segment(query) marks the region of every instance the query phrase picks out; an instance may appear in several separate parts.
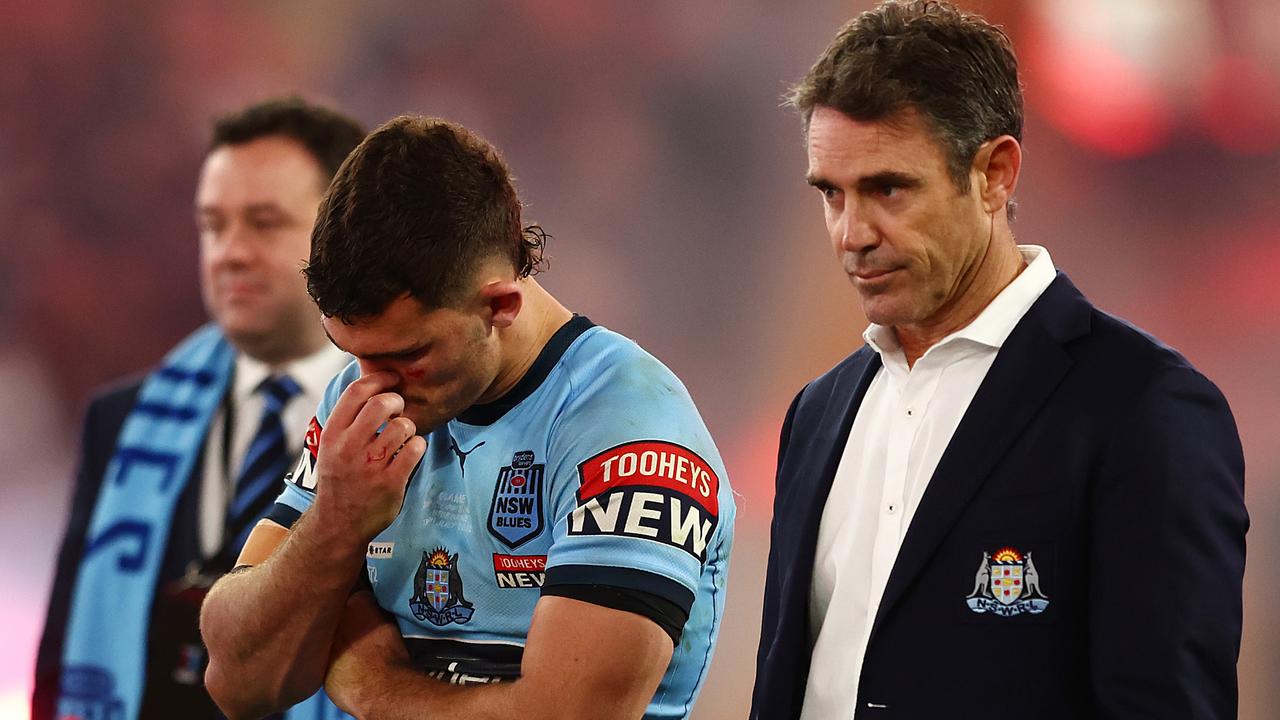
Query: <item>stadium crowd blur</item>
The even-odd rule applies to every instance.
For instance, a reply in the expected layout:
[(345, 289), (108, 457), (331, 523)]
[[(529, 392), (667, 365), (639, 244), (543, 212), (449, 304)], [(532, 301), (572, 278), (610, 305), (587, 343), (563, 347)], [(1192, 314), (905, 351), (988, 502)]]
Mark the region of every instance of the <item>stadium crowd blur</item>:
[[(420, 4), (409, 2), (156, 3), (49, 0), (7, 5), (0, 29), (0, 359), (0, 646), (0, 720), (24, 717), (35, 648), (67, 504), (81, 411), (92, 387), (143, 370), (204, 318), (197, 286), (192, 194), (210, 117), (255, 99), (290, 91), (336, 104), (372, 126), (401, 111), (439, 115), (474, 127), (506, 151), (528, 205), (527, 216), (552, 232), (546, 286), (596, 321), (634, 337), (681, 375), (706, 416), (742, 498), (728, 612), (712, 673), (695, 718), (745, 717), (751, 683), (778, 428), (793, 391), (861, 343), (862, 323), (848, 321), (856, 301), (827, 248), (817, 196), (805, 184), (801, 125), (778, 101), (839, 25), (868, 2), (610, 3), (570, 0)], [(1025, 164), (1014, 231), (1020, 241), (1041, 244), (1099, 306), (1131, 319), (1181, 350), (1222, 388), (1235, 411), (1246, 453), (1250, 530), (1244, 644), (1240, 662), (1241, 718), (1271, 718), (1280, 696), (1280, 469), (1280, 372), (1271, 364), (1280, 353), (1280, 49), (1271, 0), (992, 0), (960, 3), (1006, 25), (1020, 54), (1029, 101)], [(991, 659), (993, 679), (1009, 672)]]

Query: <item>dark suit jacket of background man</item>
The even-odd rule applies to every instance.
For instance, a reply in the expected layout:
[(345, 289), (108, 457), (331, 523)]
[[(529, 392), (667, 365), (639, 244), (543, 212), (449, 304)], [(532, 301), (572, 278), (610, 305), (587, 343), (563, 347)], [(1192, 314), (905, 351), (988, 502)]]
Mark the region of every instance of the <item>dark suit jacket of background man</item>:
[[(117, 439), (125, 421), (134, 406), (143, 378), (97, 394), (90, 403), (86, 412), (71, 512), (56, 568), (46, 624), (38, 649), (32, 720), (49, 720), (56, 711), (59, 677), (72, 594), (84, 548), (86, 535), (108, 465), (115, 451)], [(167, 548), (158, 576), (158, 588), (183, 577), (190, 562), (200, 558), (198, 531), (199, 498), (204, 465), (203, 451), (193, 464), (192, 475), (178, 501)], [(154, 688), (162, 684), (153, 681), (157, 673), (172, 673), (172, 664), (153, 662), (159, 638), (151, 632), (148, 649), (147, 686), (144, 690), (141, 717), (146, 717), (156, 710), (147, 701), (173, 708), (175, 704), (154, 696)], [(217, 708), (201, 693), (200, 700), (207, 704), (201, 711), (192, 706), (190, 717), (212, 717)], [(186, 706), (193, 701), (184, 695), (181, 702)]]
[[(1038, 719), (1100, 717), (1235, 718), (1247, 517), (1243, 499), (1243, 458), (1235, 423), (1222, 393), (1182, 357), (1143, 332), (1094, 308), (1061, 272), (1007, 338), (935, 470), (901, 545), (874, 622), (858, 690), (857, 718), (987, 717), (995, 707), (1016, 708), (1017, 717)], [(781, 435), (775, 504), (752, 717), (764, 720), (799, 717), (811, 656), (809, 605), (818, 523), (857, 409), (880, 363), (878, 354), (865, 346), (802, 390), (788, 411)], [(965, 604), (984, 554), (1006, 546), (1033, 552), (1041, 589), (1050, 601), (1043, 613), (1008, 617), (975, 613)]]

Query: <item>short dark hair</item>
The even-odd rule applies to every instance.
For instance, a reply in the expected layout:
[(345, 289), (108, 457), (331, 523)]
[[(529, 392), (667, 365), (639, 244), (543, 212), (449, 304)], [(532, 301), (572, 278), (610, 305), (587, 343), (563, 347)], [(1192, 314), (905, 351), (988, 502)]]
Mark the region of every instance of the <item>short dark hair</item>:
[(225, 145), (240, 145), (263, 137), (282, 136), (300, 142), (324, 169), (326, 182), (333, 177), (346, 157), (365, 136), (366, 130), (359, 122), (330, 108), (310, 103), (297, 96), (270, 99), (256, 103), (236, 112), (215, 119), (209, 151)]
[(961, 192), (969, 190), (968, 169), (981, 143), (1006, 134), (1021, 142), (1023, 125), (1023, 99), (1018, 77), (1017, 60), (1007, 34), (978, 15), (961, 11), (947, 3), (933, 0), (888, 1), (845, 24), (802, 81), (789, 91), (786, 101), (801, 112), (807, 127), (815, 105), (827, 106), (861, 122), (890, 119), (911, 108), (922, 114), (946, 153), (949, 173)]
[(381, 313), (392, 301), (407, 294), (429, 309), (452, 306), (461, 300), (482, 260), (497, 257), (509, 261), (520, 278), (539, 270), (546, 235), (535, 225), (522, 229), (520, 204), (508, 167), (496, 149), (472, 131), (442, 119), (400, 115), (374, 131), (353, 151), (336, 175), (320, 207), (313, 234), (310, 261), (306, 271), (309, 292), (323, 314), (347, 322)]

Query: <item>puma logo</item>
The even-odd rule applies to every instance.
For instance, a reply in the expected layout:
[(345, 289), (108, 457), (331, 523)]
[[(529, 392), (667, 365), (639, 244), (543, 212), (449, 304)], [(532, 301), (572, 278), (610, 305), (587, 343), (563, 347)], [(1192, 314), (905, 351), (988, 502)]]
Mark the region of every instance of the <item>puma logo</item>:
[(457, 457), (460, 465), (460, 470), (465, 478), (465, 463), (468, 455), (475, 451), (476, 449), (485, 444), (484, 440), (480, 442), (467, 451), (462, 451), (459, 447), (455, 438), (450, 438), (451, 448)]

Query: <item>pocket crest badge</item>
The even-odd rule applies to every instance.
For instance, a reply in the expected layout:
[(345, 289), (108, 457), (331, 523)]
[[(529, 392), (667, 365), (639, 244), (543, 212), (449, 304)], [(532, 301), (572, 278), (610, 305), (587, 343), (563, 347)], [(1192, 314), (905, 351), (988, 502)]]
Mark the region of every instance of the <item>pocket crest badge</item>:
[(966, 600), (967, 605), (973, 612), (981, 614), (986, 613), (1007, 617), (1028, 613), (1039, 614), (1049, 606), (1049, 599), (1040, 588), (1040, 578), (1030, 551), (1024, 555), (1015, 548), (1005, 547), (991, 553), (985, 552), (975, 577), (973, 590)]

